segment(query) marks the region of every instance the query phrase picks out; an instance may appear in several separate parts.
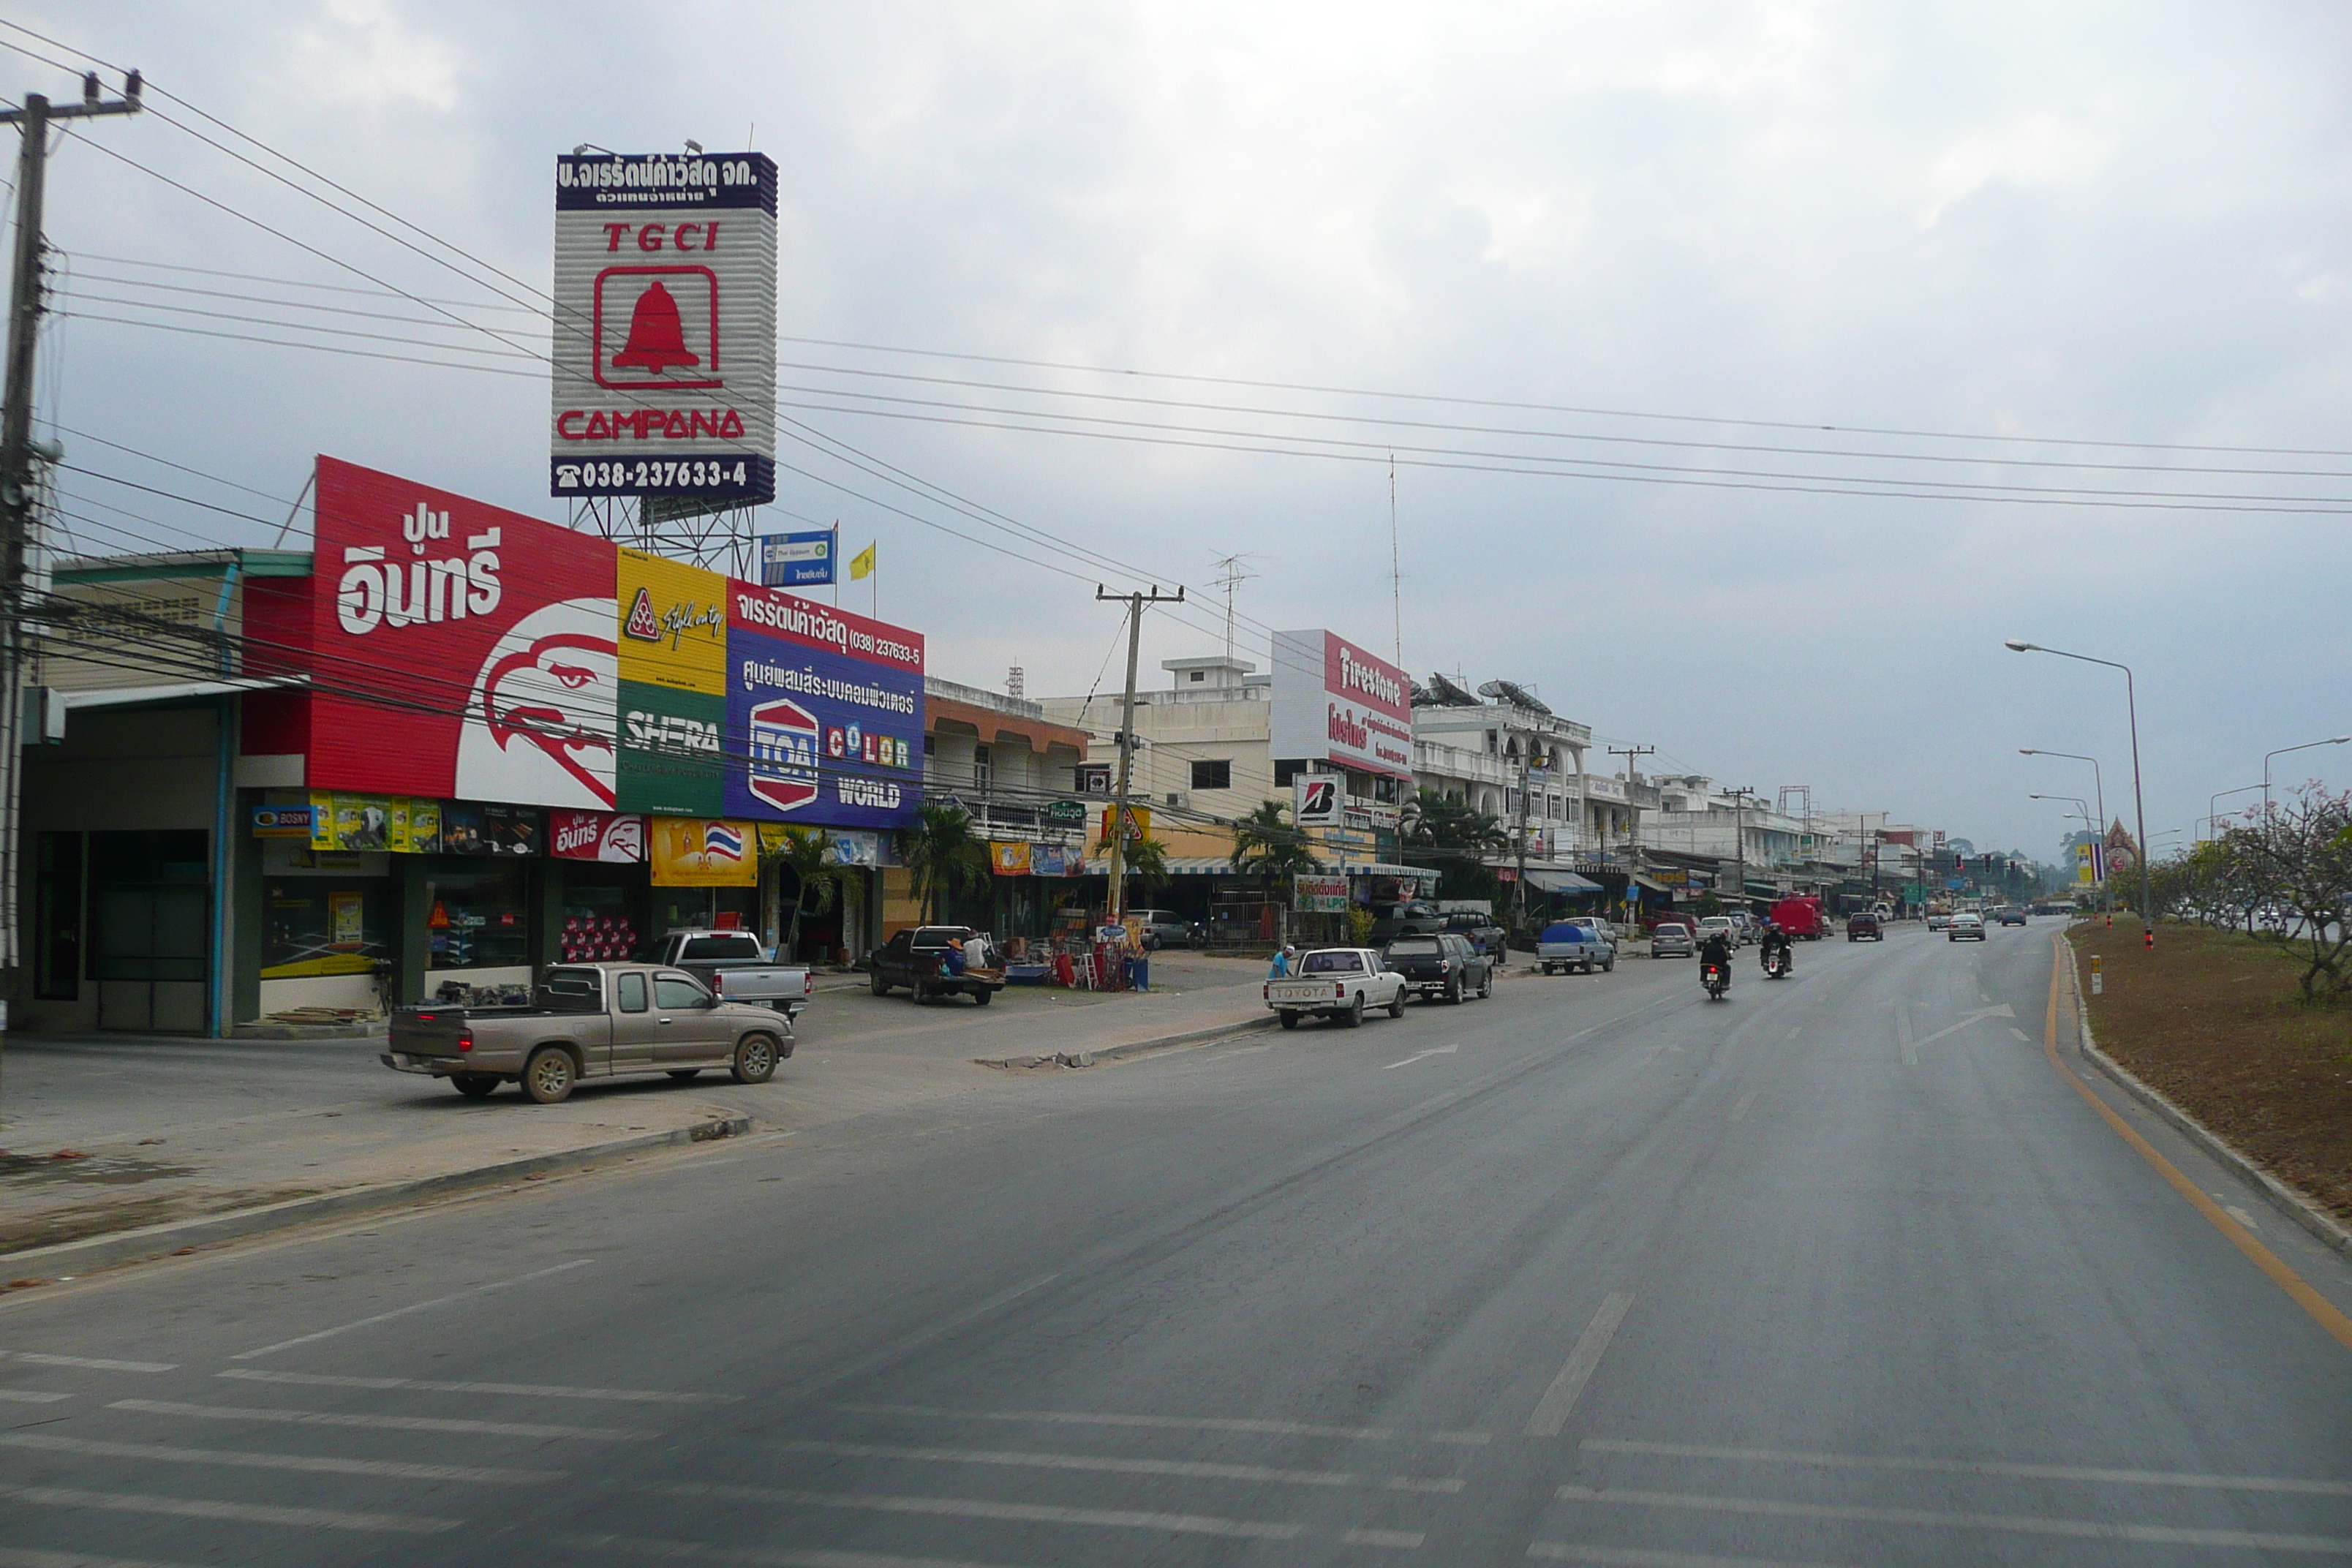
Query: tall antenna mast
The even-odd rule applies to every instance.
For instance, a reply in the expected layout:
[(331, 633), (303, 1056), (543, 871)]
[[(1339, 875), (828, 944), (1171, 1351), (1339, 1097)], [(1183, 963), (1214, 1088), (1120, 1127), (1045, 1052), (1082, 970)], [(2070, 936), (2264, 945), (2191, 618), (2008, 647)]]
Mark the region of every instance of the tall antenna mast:
[(1394, 642), (1393, 647), (1393, 661), (1398, 668), (1402, 668), (1401, 604), (1401, 554), (1399, 542), (1395, 468), (1392, 450), (1389, 461), (1389, 497), (1391, 505), (1392, 612)]
[(1223, 588), (1225, 597), (1225, 656), (1230, 662), (1234, 654), (1234, 593), (1240, 584), (1259, 575), (1243, 569), (1242, 563), (1256, 557), (1247, 554), (1233, 554), (1217, 560), (1222, 574), (1213, 580), (1214, 585)]

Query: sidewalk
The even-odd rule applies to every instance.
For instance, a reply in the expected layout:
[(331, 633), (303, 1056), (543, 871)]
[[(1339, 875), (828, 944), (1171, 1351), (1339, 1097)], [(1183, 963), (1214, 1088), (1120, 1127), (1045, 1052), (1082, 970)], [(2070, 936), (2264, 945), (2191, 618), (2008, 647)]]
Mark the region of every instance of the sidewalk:
[[(650, 1140), (810, 1127), (962, 1094), (1018, 1092), (1013, 1076), (980, 1065), (980, 1059), (1095, 1052), (1260, 1020), (1263, 962), (1183, 954), (1156, 958), (1151, 993), (1093, 994), (1010, 988), (985, 1010), (960, 998), (925, 1004), (823, 985), (801, 1021), (797, 1048), (768, 1086), (740, 1086), (715, 1073), (681, 1085), (661, 1077), (585, 1084), (562, 1106), (530, 1106), (509, 1089), (476, 1102), (433, 1080), (392, 1072), (377, 1062), (380, 1040), (208, 1040), (152, 1037), (10, 1037), (0, 1090), (0, 1254), (314, 1196), (451, 1179), (528, 1161), (574, 1163)], [(38, 1272), (28, 1258), (0, 1277)]]

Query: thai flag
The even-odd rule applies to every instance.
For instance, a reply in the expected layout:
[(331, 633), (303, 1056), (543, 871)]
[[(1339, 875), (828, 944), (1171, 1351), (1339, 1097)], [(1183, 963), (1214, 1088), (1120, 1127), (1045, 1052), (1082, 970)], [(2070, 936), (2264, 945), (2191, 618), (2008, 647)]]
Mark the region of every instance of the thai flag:
[(706, 825), (703, 847), (706, 854), (716, 854), (730, 859), (740, 859), (744, 852), (744, 841), (740, 834), (725, 822), (710, 822)]

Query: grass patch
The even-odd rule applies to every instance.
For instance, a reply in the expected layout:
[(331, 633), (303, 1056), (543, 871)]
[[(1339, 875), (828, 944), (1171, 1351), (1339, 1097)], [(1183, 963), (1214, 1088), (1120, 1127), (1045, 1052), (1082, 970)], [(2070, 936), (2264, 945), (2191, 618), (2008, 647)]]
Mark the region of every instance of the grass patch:
[[(2295, 984), (2301, 966), (2277, 946), (2240, 934), (2189, 925), (2161, 924), (2154, 953), (2144, 949), (2137, 930), (2087, 923), (2069, 935), (2082, 959), (2085, 998), (2099, 1047), (2277, 1178), (2306, 1194), (2340, 1220), (2352, 1222), (2352, 1005), (2303, 1005)], [(2089, 956), (2102, 958), (2105, 994), (2089, 996)]]

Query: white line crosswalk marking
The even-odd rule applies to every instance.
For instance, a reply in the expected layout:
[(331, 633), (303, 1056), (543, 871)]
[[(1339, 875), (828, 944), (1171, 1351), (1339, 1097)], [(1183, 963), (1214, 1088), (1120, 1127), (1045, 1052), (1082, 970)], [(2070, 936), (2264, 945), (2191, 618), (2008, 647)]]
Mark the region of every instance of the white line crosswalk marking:
[(1082, 1525), (1246, 1539), (1293, 1540), (1307, 1532), (1304, 1526), (1293, 1522), (1239, 1520), (1209, 1515), (1006, 1502), (987, 1500), (864, 1493), (833, 1493), (789, 1489), (695, 1483), (650, 1485), (648, 1490), (671, 1497), (764, 1502), (797, 1506), (1015, 1521)]
[(222, 1450), (79, 1438), (45, 1433), (0, 1433), (0, 1447), (147, 1461), (491, 1484), (562, 1479), (561, 1471), (338, 1458), (325, 1456)]
[(2352, 1480), (2271, 1478), (1901, 1456), (1879, 1456), (1806, 1450), (1709, 1446), (1622, 1439), (1588, 1438), (1579, 1447), (1593, 1452), (1802, 1466), (1812, 1468), (1880, 1469), (2189, 1489), (2256, 1491), (2352, 1498)]
[(48, 1404), (61, 1402), (71, 1397), (69, 1394), (8, 1388), (0, 1388), (0, 1402), (32, 1404)]
[(982, 1411), (877, 1403), (843, 1403), (834, 1408), (852, 1413), (967, 1420), (1102, 1426), (1382, 1440), (1399, 1436), (1394, 1428), (1328, 1426), (1268, 1419), (1165, 1416), (1130, 1414), (1035, 1410)]
[(1046, 1452), (971, 1449), (790, 1439), (773, 1446), (782, 1451), (847, 1457), (1156, 1476), (1347, 1488), (1358, 1483), (1360, 1478), (1350, 1472), (1291, 1469), (1225, 1463), (1076, 1455)]
[(434, 1534), (457, 1528), (463, 1521), (454, 1519), (225, 1502), (210, 1500), (92, 1491), (71, 1488), (18, 1485), (0, 1481), (0, 1497), (29, 1504), (284, 1526), (291, 1528), (394, 1533)]
[(767, 1550), (718, 1546), (696, 1542), (605, 1535), (560, 1534), (551, 1538), (555, 1543), (576, 1550), (622, 1552), (665, 1561), (706, 1562), (744, 1565), (748, 1568), (1003, 1568), (1007, 1565), (974, 1563), (966, 1561), (831, 1550)]
[(1632, 1292), (1609, 1292), (1560, 1370), (1538, 1404), (1523, 1432), (1526, 1436), (1557, 1436), (1635, 1299)]
[(236, 1367), (215, 1374), (218, 1378), (297, 1385), (450, 1393), (634, 1403), (697, 1405), (739, 1403), (740, 1395), (719, 1394), (477, 1382), (446, 1382), (406, 1378), (317, 1374)]
[(177, 1363), (99, 1358), (31, 1352), (0, 1352), (0, 1358), (37, 1365), (116, 1372), (161, 1373), (177, 1370)]
[(204, 1419), (256, 1421), (289, 1424), (525, 1437), (557, 1437), (593, 1440), (623, 1440), (652, 1437), (658, 1434), (638, 1429), (484, 1421), (461, 1419), (314, 1412), (278, 1408), (216, 1406), (137, 1399), (110, 1402), (108, 1408)]

